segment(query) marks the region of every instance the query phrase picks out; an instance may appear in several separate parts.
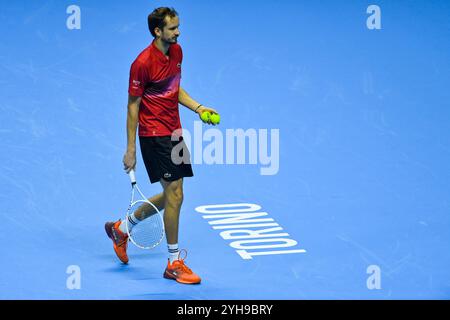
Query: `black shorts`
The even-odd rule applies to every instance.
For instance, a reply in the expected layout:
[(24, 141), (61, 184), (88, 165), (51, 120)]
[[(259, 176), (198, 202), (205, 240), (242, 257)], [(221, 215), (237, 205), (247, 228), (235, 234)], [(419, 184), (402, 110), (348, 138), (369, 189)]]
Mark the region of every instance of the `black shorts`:
[[(143, 160), (151, 183), (159, 182), (161, 178), (167, 181), (174, 181), (184, 177), (192, 177), (193, 173), (190, 158), (189, 151), (181, 136), (179, 141), (172, 141), (170, 136), (160, 136), (156, 137), (139, 137), (141, 151)], [(172, 150), (176, 147), (175, 149), (172, 156)]]

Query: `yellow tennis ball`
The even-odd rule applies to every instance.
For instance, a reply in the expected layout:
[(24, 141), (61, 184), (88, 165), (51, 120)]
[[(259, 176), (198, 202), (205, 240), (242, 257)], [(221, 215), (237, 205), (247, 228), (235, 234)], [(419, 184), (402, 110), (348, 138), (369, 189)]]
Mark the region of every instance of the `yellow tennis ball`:
[(210, 112), (206, 111), (205, 111), (201, 113), (201, 118), (203, 122), (206, 122), (210, 120), (211, 114)]
[(214, 124), (219, 124), (220, 122), (220, 115), (215, 113), (211, 115), (210, 118), (211, 122)]

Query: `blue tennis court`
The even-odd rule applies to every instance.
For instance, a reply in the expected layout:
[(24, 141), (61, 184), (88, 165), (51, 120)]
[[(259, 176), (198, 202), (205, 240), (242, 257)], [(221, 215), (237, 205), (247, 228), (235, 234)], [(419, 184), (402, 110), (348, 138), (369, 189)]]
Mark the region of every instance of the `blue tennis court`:
[[(0, 12), (0, 118), (0, 201), (1, 233), (0, 299), (193, 299), (450, 299), (450, 19), (449, 1), (281, 1), (45, 1), (22, 1), (2, 1)], [(186, 261), (202, 278), (201, 285), (187, 286), (162, 278), (167, 259), (166, 242), (148, 252), (129, 245), (130, 264), (124, 265), (117, 259), (103, 228), (105, 222), (124, 218), (130, 195), (129, 179), (123, 170), (122, 159), (126, 146), (126, 107), (130, 64), (152, 39), (147, 27), (147, 15), (158, 6), (174, 6), (180, 16), (180, 43), (184, 54), (181, 84), (193, 97), (220, 112), (221, 124), (214, 127), (202, 123), (194, 113), (180, 105), (180, 114), (193, 160), (194, 178), (185, 178), (179, 244), (189, 252)], [(144, 193), (149, 196), (161, 192), (160, 184), (150, 184), (138, 149), (137, 178)]]

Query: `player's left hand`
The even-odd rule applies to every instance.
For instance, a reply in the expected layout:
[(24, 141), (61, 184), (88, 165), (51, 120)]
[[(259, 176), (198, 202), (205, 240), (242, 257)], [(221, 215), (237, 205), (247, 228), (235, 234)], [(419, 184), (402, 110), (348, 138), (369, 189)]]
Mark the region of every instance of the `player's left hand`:
[[(202, 106), (198, 108), (197, 112), (200, 118), (201, 116), (201, 114), (206, 111), (210, 112), (211, 114), (216, 113), (214, 114), (218, 114), (218, 110), (217, 112), (215, 109), (204, 106)], [(210, 124), (214, 124), (209, 120), (207, 123)]]

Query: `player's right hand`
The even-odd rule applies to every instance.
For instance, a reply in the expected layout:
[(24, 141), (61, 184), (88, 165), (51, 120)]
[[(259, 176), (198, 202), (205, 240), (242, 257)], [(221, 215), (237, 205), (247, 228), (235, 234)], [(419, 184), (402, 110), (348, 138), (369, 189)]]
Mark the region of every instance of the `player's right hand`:
[(136, 152), (130, 151), (127, 150), (123, 158), (124, 170), (125, 170), (127, 174), (133, 169), (135, 169), (136, 163)]

